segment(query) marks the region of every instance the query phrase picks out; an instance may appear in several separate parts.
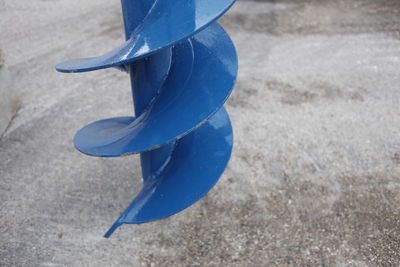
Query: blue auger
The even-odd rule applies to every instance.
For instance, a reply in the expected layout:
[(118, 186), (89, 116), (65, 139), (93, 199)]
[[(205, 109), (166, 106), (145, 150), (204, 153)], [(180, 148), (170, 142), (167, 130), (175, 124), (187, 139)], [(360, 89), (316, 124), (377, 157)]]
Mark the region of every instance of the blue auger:
[(130, 75), (135, 113), (136, 117), (117, 117), (94, 122), (79, 130), (74, 138), (75, 147), (81, 152), (92, 156), (113, 157), (140, 153), (143, 179), (143, 188), (104, 236), (109, 237), (121, 224), (137, 224), (159, 219), (175, 214), (193, 204), (206, 194), (216, 183), (226, 167), (230, 157), (233, 141), (232, 130), (228, 115), (223, 106), (233, 88), (237, 72), (237, 56), (230, 38), (216, 20), (228, 10), (235, 0), (121, 0), (125, 30), (126, 42), (117, 48), (99, 57), (70, 60), (57, 65), (56, 69), (61, 72), (84, 72), (113, 67), (127, 71)]

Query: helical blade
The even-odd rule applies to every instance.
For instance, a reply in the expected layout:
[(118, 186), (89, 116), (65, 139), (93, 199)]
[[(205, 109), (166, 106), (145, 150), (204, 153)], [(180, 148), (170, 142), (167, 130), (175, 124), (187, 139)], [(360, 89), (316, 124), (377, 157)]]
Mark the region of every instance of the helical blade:
[(82, 152), (92, 156), (111, 157), (140, 153), (144, 187), (105, 235), (107, 238), (122, 224), (137, 224), (164, 218), (180, 211), (193, 204), (208, 192), (217, 182), (228, 163), (232, 148), (233, 140), (231, 123), (223, 105), (232, 91), (237, 73), (237, 56), (231, 40), (224, 30), (215, 22), (236, 0), (121, 0), (127, 42), (101, 57), (70, 60), (57, 65), (56, 69), (61, 72), (83, 72), (112, 67), (117, 67), (130, 73), (134, 102), (135, 116), (112, 118), (98, 121), (88, 125), (77, 132), (74, 139), (75, 147)]
[(236, 0), (156, 0), (141, 23), (133, 30), (126, 42), (117, 48), (99, 57), (76, 59), (57, 64), (56, 69), (61, 72), (83, 72), (112, 67), (120, 66), (147, 56), (163, 48), (168, 47), (181, 40), (189, 37), (201, 30), (224, 14)]
[(233, 142), (232, 128), (227, 114), (224, 108), (221, 108), (214, 116), (203, 125), (189, 134), (184, 138), (177, 142), (176, 146), (171, 156), (171, 160), (161, 173), (156, 178), (145, 181), (141, 191), (104, 236), (109, 237), (117, 227), (123, 224), (129, 224), (133, 223), (137, 224), (159, 219), (172, 215), (186, 208), (194, 203), (206, 194), (215, 184), (224, 170), (229, 160)]
[(110, 157), (142, 152), (154, 149), (183, 136), (203, 123), (223, 105), (232, 90), (237, 70), (237, 59), (235, 50), (229, 37), (218, 24), (215, 23), (189, 40), (174, 46), (172, 58), (172, 64), (168, 76), (157, 97), (147, 109), (137, 118), (113, 118), (92, 123), (80, 130), (76, 135), (74, 139), (75, 146), (82, 152), (94, 156)]

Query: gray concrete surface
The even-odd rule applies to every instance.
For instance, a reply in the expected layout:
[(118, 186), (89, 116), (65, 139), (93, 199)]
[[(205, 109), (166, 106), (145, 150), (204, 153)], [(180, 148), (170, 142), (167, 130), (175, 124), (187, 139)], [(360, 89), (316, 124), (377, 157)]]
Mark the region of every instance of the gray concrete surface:
[(190, 208), (172, 218), (138, 226), (123, 226), (109, 240), (102, 238), (102, 234), (129, 202), (139, 186), (139, 167), (137, 157), (106, 159), (87, 157), (74, 150), (71, 140), (76, 130), (92, 120), (132, 113), (128, 76), (115, 70), (69, 75), (56, 73), (53, 68), (54, 63), (73, 57), (97, 55), (120, 43), (122, 36), (119, 4), (114, 1), (80, 1), (62, 0), (54, 1), (0, 0), (0, 47), (4, 50), (15, 87), (22, 96), (22, 107), (0, 142), (0, 265), (5, 266), (398, 266), (400, 262), (400, 114), (399, 107), (400, 87), (400, 1), (378, 0), (314, 0), (240, 1), (221, 21), (231, 35), (237, 47), (240, 59), (240, 72), (235, 90), (227, 105), (235, 129), (235, 146), (230, 164), (219, 183), (206, 197)]
[(0, 138), (3, 133), (7, 128), (9, 126), (10, 122), (16, 113), (20, 105), (18, 96), (16, 95), (16, 91), (13, 90), (12, 81), (10, 78), (10, 75), (5, 63), (3, 52), (0, 49)]

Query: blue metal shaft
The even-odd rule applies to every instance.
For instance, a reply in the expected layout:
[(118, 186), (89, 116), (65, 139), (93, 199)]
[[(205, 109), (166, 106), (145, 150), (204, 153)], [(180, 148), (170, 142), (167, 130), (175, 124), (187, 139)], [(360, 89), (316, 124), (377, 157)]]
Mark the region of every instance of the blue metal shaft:
[[(168, 74), (171, 63), (171, 48), (167, 48), (159, 52), (157, 56), (152, 57), (157, 59), (150, 61), (146, 58), (129, 63), (127, 69), (130, 75), (132, 95), (134, 106), (135, 116), (138, 118), (156, 97), (160, 89)], [(128, 40), (153, 5), (156, 0), (141, 1), (121, 0), (121, 4), (125, 31), (126, 40)], [(175, 145), (175, 141), (154, 150), (141, 153), (141, 158), (142, 174), (144, 180), (149, 179), (156, 173), (162, 169), (170, 158), (172, 151)]]

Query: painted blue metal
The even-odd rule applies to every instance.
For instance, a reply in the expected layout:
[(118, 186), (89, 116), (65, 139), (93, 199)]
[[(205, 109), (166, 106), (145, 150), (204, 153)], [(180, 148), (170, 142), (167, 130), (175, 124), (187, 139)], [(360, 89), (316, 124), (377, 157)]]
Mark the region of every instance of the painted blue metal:
[(237, 72), (237, 55), (228, 34), (215, 22), (236, 0), (121, 0), (127, 42), (101, 57), (71, 60), (57, 65), (56, 70), (63, 72), (83, 72), (112, 67), (116, 67), (128, 71), (131, 78), (135, 117), (120, 117), (101, 120), (88, 125), (78, 131), (74, 138), (76, 148), (87, 155), (109, 157), (140, 153), (143, 179), (143, 188), (105, 235), (108, 238), (121, 224), (138, 224), (167, 217), (184, 209), (197, 201), (213, 187), (223, 172), (229, 160), (233, 143), (232, 130), (228, 115), (222, 106), (233, 88)]

